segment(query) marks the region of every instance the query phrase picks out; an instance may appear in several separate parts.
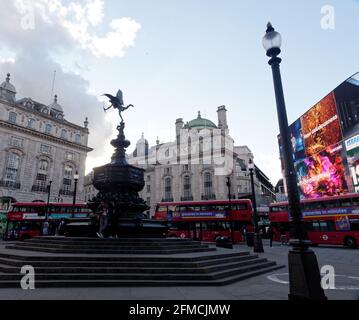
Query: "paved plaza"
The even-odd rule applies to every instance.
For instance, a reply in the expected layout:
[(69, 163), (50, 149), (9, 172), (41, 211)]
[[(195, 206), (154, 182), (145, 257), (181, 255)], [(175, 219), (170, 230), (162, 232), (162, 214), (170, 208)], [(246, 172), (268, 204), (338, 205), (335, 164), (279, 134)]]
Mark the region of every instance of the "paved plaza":
[[(274, 243), (273, 247), (269, 247), (268, 242), (264, 239), (264, 248), (265, 252), (259, 255), (286, 266), (279, 270), (225, 286), (213, 287), (131, 287), (109, 288), (42, 288), (31, 290), (13, 289), (0, 289), (0, 299), (14, 299), (18, 300), (37, 299), (60, 299), (83, 300), (87, 299), (154, 300), (168, 300), (172, 299), (183, 300), (193, 300), (197, 299), (216, 300), (286, 300), (289, 289), (288, 283), (287, 255), (289, 247)], [(336, 271), (335, 284), (336, 289), (325, 290), (328, 299), (359, 300), (359, 250), (330, 246), (313, 248), (318, 258), (320, 268), (325, 265), (332, 265)], [(251, 249), (244, 245), (238, 245), (232, 250), (241, 251), (247, 251)], [(232, 249), (219, 249), (229, 251)]]

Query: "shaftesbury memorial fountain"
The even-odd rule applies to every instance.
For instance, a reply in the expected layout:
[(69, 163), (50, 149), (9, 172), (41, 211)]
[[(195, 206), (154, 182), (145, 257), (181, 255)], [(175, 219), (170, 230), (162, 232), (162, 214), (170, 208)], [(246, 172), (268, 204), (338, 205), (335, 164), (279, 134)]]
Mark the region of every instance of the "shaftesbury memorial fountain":
[(100, 191), (92, 200), (89, 205), (95, 213), (102, 204), (108, 207), (109, 234), (125, 237), (132, 236), (160, 237), (165, 235), (166, 230), (166, 226), (159, 222), (144, 218), (143, 212), (149, 209), (146, 203), (137, 193), (144, 188), (144, 169), (129, 165), (126, 159), (126, 148), (130, 145), (130, 141), (126, 140), (124, 132), (125, 124), (121, 113), (133, 105), (124, 106), (122, 90), (118, 90), (117, 95), (113, 96), (109, 94), (105, 94), (109, 99), (111, 104), (105, 111), (113, 107), (118, 110), (121, 121), (117, 127), (118, 133), (117, 138), (111, 141), (111, 145), (116, 148), (111, 158), (111, 162), (101, 167), (94, 168), (94, 173), (93, 186)]

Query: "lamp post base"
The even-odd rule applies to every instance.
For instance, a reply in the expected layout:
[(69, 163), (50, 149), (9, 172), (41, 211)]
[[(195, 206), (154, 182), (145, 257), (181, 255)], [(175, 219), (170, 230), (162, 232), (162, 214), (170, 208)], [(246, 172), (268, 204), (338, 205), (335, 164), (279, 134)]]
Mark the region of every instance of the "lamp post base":
[(312, 250), (308, 248), (310, 241), (305, 241), (293, 240), (289, 243), (294, 247), (289, 251), (288, 258), (290, 292), (288, 296), (288, 300), (327, 300), (322, 287), (321, 286), (321, 278), (318, 264), (316, 256)]
[(254, 234), (253, 245), (254, 249), (253, 251), (257, 253), (263, 253), (264, 251), (262, 240), (259, 234), (257, 233)]

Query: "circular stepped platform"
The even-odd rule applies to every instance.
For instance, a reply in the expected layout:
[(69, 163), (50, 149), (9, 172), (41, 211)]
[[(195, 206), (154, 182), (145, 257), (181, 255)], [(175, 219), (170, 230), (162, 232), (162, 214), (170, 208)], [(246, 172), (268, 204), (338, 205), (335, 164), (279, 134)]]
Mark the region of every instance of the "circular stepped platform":
[(245, 252), (220, 248), (218, 250), (188, 239), (107, 239), (47, 237), (39, 237), (22, 242), (6, 245), (6, 249), (0, 250), (0, 287), (20, 287), (20, 281), (23, 276), (20, 272), (22, 266), (27, 265), (33, 266), (35, 270), (35, 287), (94, 287), (149, 286), (217, 286), (227, 284), (272, 271), (282, 267), (264, 258)]

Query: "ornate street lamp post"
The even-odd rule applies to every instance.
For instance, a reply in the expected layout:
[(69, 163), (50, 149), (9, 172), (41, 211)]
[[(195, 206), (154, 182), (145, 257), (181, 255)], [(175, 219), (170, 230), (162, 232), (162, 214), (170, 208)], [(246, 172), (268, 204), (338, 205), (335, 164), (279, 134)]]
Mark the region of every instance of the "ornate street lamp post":
[(230, 177), (227, 177), (226, 185), (228, 190), (228, 199), (229, 203), (228, 208), (229, 208), (228, 213), (230, 217), (231, 235), (231, 239), (233, 245), (234, 243), (234, 226), (232, 213), (231, 198), (232, 198), (231, 193), (231, 184)]
[(283, 150), (285, 178), (288, 196), (288, 203), (290, 215), (290, 229), (291, 239), (290, 243), (293, 248), (289, 251), (288, 258), (289, 278), (290, 286), (289, 299), (327, 299), (321, 286), (321, 279), (317, 259), (313, 251), (309, 249), (310, 241), (307, 240), (307, 235), (305, 227), (303, 223), (296, 177), (293, 160), (293, 151), (290, 139), (287, 116), (284, 97), (281, 78), (280, 69), (281, 58), (279, 58), (281, 43), (281, 35), (268, 23), (266, 32), (262, 42), (267, 55), (270, 59), (268, 63), (271, 67), (272, 71), (280, 132), (280, 137)]
[(77, 190), (77, 185), (79, 177), (78, 171), (77, 170), (74, 176), (74, 185), (73, 202), (73, 212), (72, 217), (74, 217), (75, 213), (76, 196)]
[(254, 182), (254, 169), (255, 167), (253, 162), (252, 159), (249, 159), (248, 168), (249, 168), (251, 183), (252, 198), (253, 210), (254, 231), (254, 244), (253, 242), (254, 252), (255, 252), (259, 253), (264, 252), (262, 240), (259, 234), (258, 225), (258, 218), (256, 200)]
[(48, 195), (47, 200), (46, 212), (45, 217), (45, 222), (47, 219), (49, 214), (50, 198), (51, 190), (52, 180), (50, 180), (48, 185), (47, 186)]

